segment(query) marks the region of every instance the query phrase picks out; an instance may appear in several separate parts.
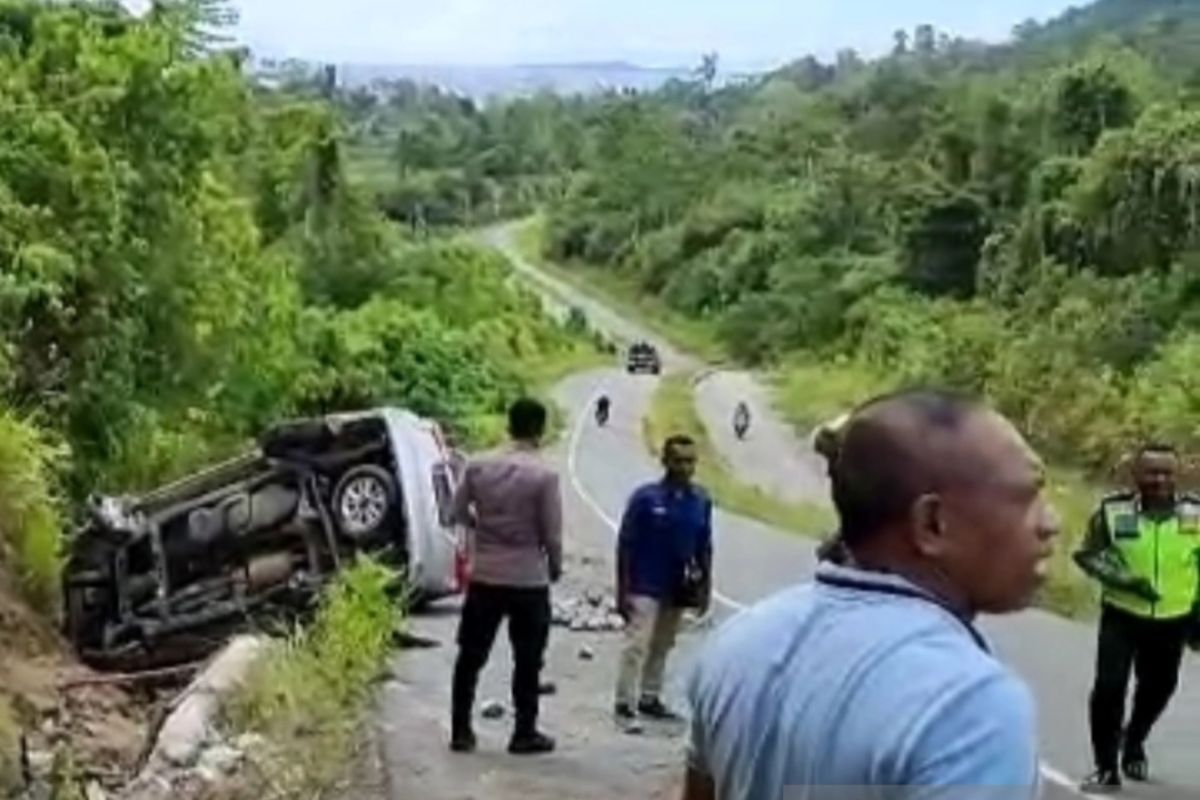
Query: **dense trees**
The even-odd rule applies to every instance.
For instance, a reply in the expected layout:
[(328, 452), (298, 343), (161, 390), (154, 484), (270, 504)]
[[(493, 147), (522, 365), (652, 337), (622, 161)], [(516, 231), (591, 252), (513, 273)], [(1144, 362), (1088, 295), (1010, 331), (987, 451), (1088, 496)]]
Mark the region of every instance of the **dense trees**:
[[(988, 392), (1053, 453), (1099, 468), (1134, 437), (1163, 434), (1199, 447), (1200, 373), (1194, 331), (1200, 258), (1200, 130), (1198, 97), (1200, 15), (1192, 4), (1163, 0), (1136, 4), (1106, 0), (1047, 25), (1023, 24), (1014, 43), (990, 49), (943, 35), (927, 26), (897, 34), (894, 54), (869, 65), (847, 55), (828, 67), (810, 58), (749, 84), (707, 93), (699, 78), (693, 90), (598, 99), (579, 112), (588, 141), (565, 196), (550, 203), (547, 254), (622, 272), (677, 309), (714, 322), (736, 356), (767, 364), (794, 353), (843, 358), (901, 381), (944, 381)], [(714, 125), (701, 136), (690, 122), (707, 108)]]
[(349, 135), (352, 172), (377, 198), (392, 219), (416, 226), (470, 225), (530, 211), (540, 202), (562, 193), (564, 175), (580, 166), (587, 119), (581, 102), (544, 94), (511, 103), (481, 106), (472, 101), (441, 90), (400, 79), (337, 94), (335, 101), (351, 124)]
[[(542, 316), (538, 305), (506, 284), (504, 269), (485, 250), (409, 240), (347, 182), (344, 143), (355, 118), (323, 100), (323, 91), (265, 91), (242, 76), (240, 55), (219, 48), (225, 4), (208, 0), (160, 1), (144, 18), (132, 18), (115, 3), (63, 3), (3, 0), (0, 9), (0, 400), (0, 440), (34, 442), (29, 423), (42, 428), (47, 447), (68, 446), (53, 462), (71, 495), (150, 484), (236, 445), (277, 416), (382, 403), (405, 404), (454, 424), (475, 439), (490, 436), (507, 401), (524, 387), (531, 363), (575, 348), (568, 334)], [(19, 502), (0, 471), (0, 512)]]

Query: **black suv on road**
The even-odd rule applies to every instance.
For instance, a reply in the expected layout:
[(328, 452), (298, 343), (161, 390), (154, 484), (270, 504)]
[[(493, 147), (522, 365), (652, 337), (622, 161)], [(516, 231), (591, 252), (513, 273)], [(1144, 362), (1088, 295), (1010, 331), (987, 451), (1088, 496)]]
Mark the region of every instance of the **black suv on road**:
[(648, 373), (656, 375), (661, 372), (661, 360), (657, 349), (652, 345), (644, 341), (634, 343), (628, 348), (626, 364), (627, 372), (631, 374), (638, 373)]

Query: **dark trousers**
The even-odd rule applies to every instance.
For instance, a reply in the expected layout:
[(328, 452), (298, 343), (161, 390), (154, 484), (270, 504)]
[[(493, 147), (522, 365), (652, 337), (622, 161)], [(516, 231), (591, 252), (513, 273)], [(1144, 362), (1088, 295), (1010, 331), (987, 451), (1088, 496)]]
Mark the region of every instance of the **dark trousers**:
[(1100, 621), (1095, 681), (1090, 700), (1090, 719), (1093, 749), (1097, 768), (1116, 771), (1121, 744), (1127, 692), (1131, 671), (1135, 672), (1137, 681), (1130, 720), (1124, 731), (1125, 751), (1136, 753), (1142, 748), (1153, 727), (1167, 706), (1177, 687), (1188, 628), (1188, 620), (1160, 620), (1144, 619), (1105, 604)]
[(539, 682), (551, 621), (550, 593), (548, 588), (518, 588), (471, 583), (467, 590), (458, 632), (459, 651), (453, 676), (452, 723), (456, 732), (470, 731), (476, 689), (480, 673), (487, 663), (501, 622), (506, 618), (514, 665), (511, 688), (515, 719), (515, 735), (526, 735), (535, 732), (539, 708)]

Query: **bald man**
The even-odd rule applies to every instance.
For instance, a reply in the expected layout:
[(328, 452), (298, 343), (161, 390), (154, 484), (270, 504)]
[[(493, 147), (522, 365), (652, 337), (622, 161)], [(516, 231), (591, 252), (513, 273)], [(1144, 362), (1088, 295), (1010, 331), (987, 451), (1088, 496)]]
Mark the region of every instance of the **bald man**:
[(731, 620), (717, 633), (701, 658), (689, 688), (693, 714), (685, 800), (765, 800), (863, 797), (1024, 799), (1037, 796), (1039, 784), (1034, 701), (1026, 686), (994, 657), (974, 622), (979, 613), (1009, 613), (1028, 607), (1043, 577), (1058, 522), (1042, 496), (1043, 470), (1040, 460), (1006, 419), (969, 398), (935, 390), (888, 395), (857, 409), (845, 426), (832, 476), (834, 501), (840, 517), (840, 540), (851, 556), (845, 563), (820, 563), (815, 581), (779, 593)]

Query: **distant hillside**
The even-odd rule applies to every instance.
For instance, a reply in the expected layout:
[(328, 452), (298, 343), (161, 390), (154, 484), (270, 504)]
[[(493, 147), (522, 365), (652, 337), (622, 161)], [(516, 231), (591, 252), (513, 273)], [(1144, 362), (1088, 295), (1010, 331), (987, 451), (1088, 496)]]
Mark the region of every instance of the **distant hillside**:
[(1112, 39), (1137, 49), (1169, 73), (1191, 77), (1200, 67), (1200, 0), (1100, 0), (1089, 5), (1073, 8), (1044, 24), (1025, 22), (1015, 29), (1017, 49), (1029, 55), (1064, 49), (1071, 51), (1084, 50), (1100, 39)]

